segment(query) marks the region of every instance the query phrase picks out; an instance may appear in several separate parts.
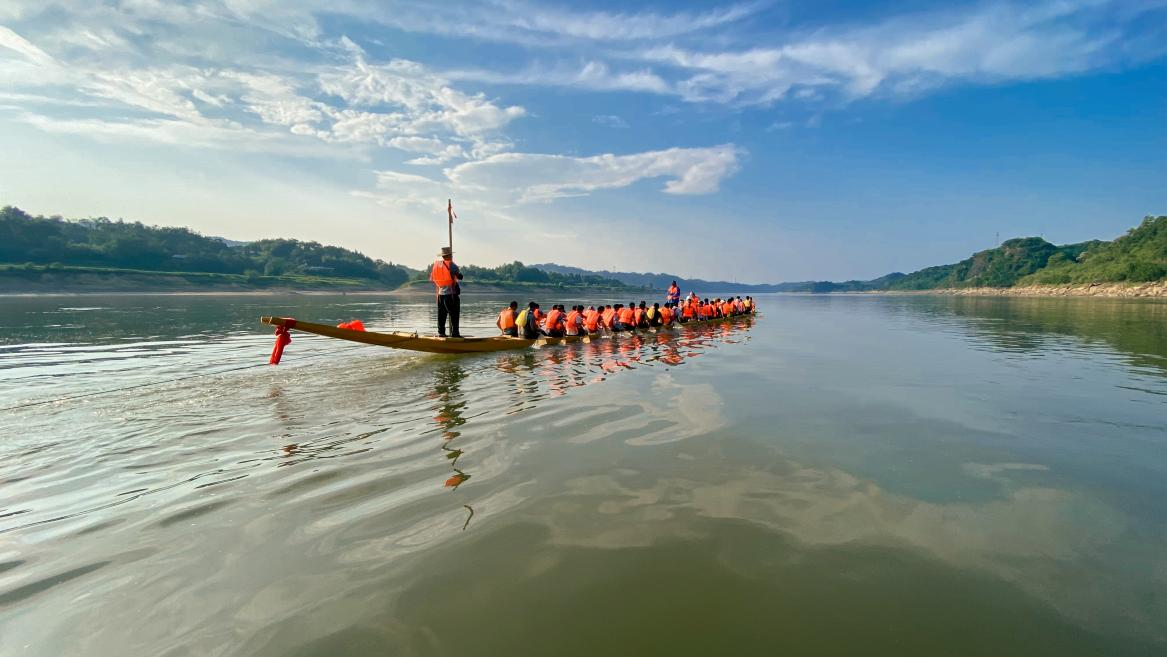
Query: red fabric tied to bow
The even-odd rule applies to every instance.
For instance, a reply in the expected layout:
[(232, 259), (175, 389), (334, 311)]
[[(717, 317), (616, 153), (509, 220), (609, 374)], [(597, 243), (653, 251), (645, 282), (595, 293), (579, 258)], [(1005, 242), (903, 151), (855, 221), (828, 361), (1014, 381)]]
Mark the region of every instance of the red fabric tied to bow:
[(366, 330), (361, 320), (353, 320), (348, 322), (343, 322), (337, 325), (338, 328), (350, 330), (360, 331), (364, 331)]
[(283, 326), (277, 326), (275, 333), (276, 339), (271, 356), (269, 360), (269, 364), (277, 366), (280, 362), (285, 346), (292, 341), (287, 327)]

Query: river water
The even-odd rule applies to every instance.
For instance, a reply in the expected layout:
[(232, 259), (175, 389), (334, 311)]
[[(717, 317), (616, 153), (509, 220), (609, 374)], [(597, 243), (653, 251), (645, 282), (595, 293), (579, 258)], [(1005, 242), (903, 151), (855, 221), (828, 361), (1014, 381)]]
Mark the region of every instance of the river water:
[[(767, 296), (753, 322), (512, 353), (459, 357), (420, 355), (296, 334), (278, 368), (265, 365), (273, 336), (255, 318), (273, 313), (329, 323), (361, 318), (371, 329), (424, 329), (433, 324), (433, 304), (371, 297), (86, 297), (0, 298), (0, 574), (0, 656), (351, 655), (993, 655), (1167, 655), (1167, 304), (1121, 301), (859, 296)], [(466, 299), (463, 332), (485, 336), (502, 299)]]

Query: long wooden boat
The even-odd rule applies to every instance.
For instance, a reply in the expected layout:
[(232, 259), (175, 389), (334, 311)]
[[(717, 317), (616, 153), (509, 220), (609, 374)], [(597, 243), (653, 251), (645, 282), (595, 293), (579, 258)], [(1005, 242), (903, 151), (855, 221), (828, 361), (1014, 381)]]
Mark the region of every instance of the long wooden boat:
[[(528, 339), (508, 336), (447, 338), (420, 335), (416, 333), (361, 331), (302, 321), (291, 318), (265, 316), (260, 318), (261, 323), (318, 335), (372, 345), (438, 354), (459, 354), (484, 353), (528, 348), (537, 346), (556, 345), (590, 341), (619, 333), (606, 333), (590, 336), (543, 337), (535, 339)], [(696, 320), (675, 324), (669, 328), (639, 329), (631, 334), (683, 329), (687, 327), (723, 322), (732, 322), (754, 317), (750, 314), (723, 318)]]

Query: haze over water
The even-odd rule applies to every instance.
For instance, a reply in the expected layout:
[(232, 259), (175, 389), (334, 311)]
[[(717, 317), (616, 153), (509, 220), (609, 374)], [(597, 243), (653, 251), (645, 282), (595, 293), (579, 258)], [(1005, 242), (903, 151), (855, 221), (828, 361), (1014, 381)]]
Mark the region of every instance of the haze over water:
[[(156, 382), (160, 384), (0, 412), (0, 655), (721, 655), (741, 652), (808, 655), (1167, 655), (1167, 304), (1112, 301), (859, 296), (767, 296), (755, 321), (505, 354), (459, 357), (419, 355), (295, 334), (280, 367), (264, 366), (273, 339), (261, 313), (332, 323), (361, 318), (372, 330), (430, 328), (433, 303), (362, 297), (110, 297), (0, 298), (0, 408)], [(503, 299), (466, 299), (463, 314), (467, 334), (487, 335)]]

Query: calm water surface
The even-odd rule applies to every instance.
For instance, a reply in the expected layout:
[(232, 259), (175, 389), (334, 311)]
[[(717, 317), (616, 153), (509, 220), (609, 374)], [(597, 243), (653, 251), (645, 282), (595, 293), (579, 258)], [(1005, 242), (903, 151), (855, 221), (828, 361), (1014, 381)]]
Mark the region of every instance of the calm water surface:
[[(274, 313), (330, 323), (359, 318), (372, 328), (427, 328), (434, 314), (431, 304), (362, 297), (110, 297), (0, 298), (0, 494), (0, 656), (319, 655), (861, 655), (1167, 655), (1167, 304), (1078, 300), (772, 296), (761, 299), (764, 315), (747, 324), (498, 355), (451, 357), (417, 355), (296, 334), (280, 367), (264, 366), (273, 338), (255, 317)], [(466, 300), (463, 323), (485, 336), (501, 300)], [(116, 389), (121, 391), (14, 409), (18, 405)]]

